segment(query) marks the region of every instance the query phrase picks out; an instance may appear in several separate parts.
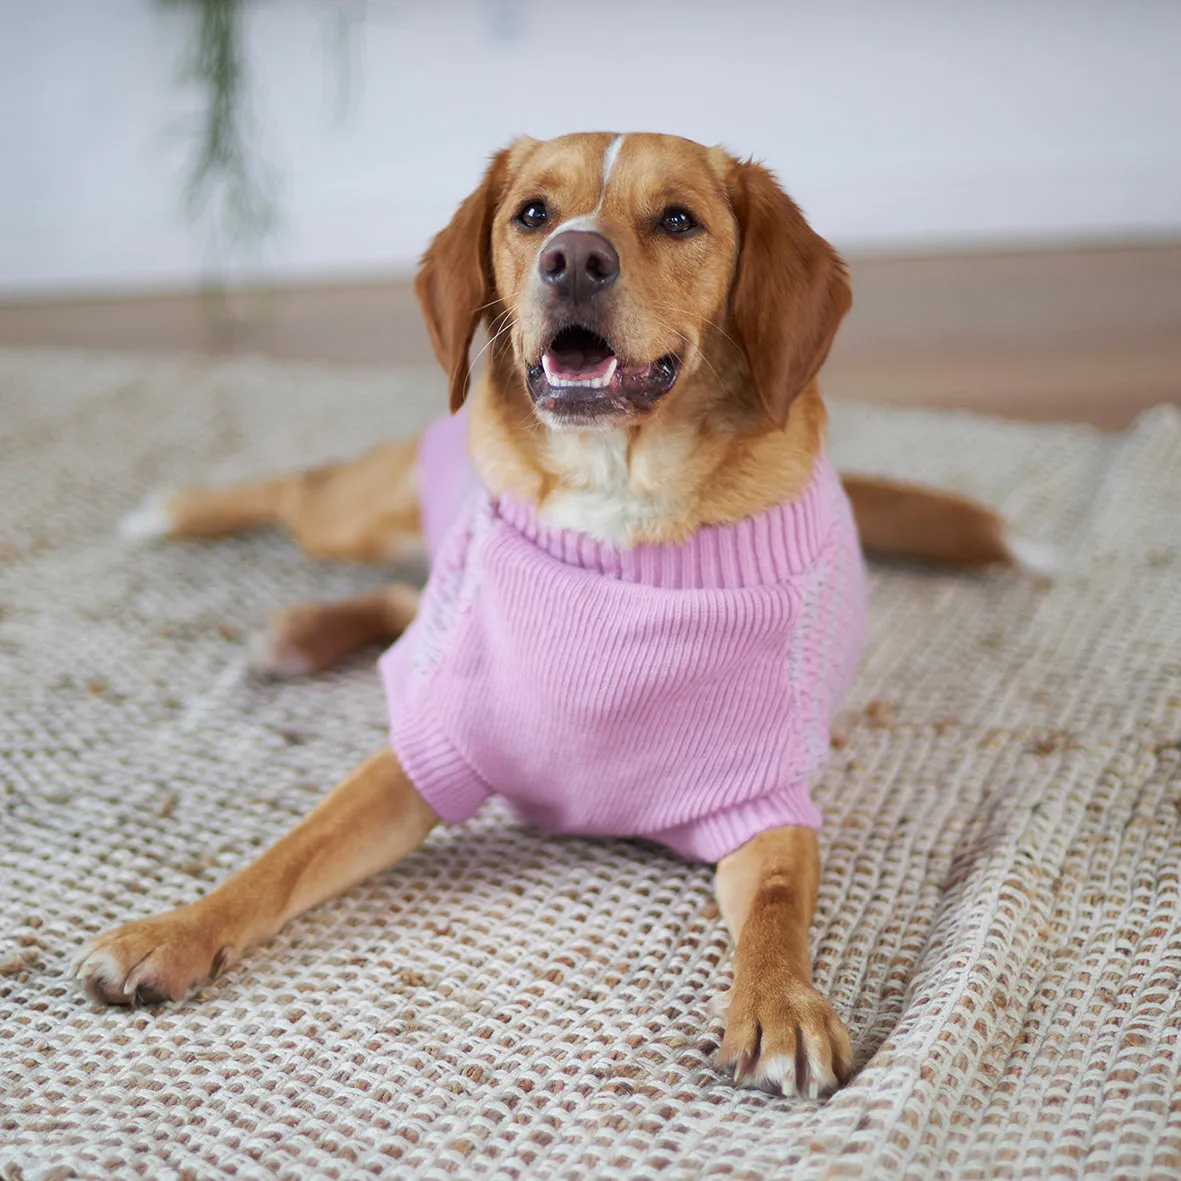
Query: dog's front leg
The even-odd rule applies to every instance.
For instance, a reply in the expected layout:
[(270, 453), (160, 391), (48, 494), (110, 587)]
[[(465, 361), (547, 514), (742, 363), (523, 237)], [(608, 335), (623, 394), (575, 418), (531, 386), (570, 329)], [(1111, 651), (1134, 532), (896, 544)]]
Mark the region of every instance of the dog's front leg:
[(844, 1083), (851, 1069), (851, 1047), (848, 1032), (828, 1001), (813, 988), (808, 938), (818, 892), (820, 860), (815, 832), (804, 827), (783, 827), (760, 834), (718, 863), (716, 887), (720, 911), (735, 941), (734, 982), (729, 997), (719, 1063), (733, 1068), (736, 1081), (768, 1086), (812, 1098)]
[(99, 937), (84, 948), (76, 969), (92, 997), (113, 1004), (157, 1003), (178, 998), (192, 986), (233, 963), (246, 947), (277, 932), (289, 919), (405, 858), (421, 844), (439, 819), (414, 788), (391, 751), (370, 758), (335, 788), (296, 828), (256, 860), (205, 897), (164, 914), (126, 924)]

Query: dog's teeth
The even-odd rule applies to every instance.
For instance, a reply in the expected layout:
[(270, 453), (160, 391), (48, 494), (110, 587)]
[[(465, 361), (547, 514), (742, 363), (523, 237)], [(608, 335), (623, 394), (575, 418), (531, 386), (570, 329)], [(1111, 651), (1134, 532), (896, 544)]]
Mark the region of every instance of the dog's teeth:
[(606, 373), (599, 377), (590, 379), (582, 380), (560, 376), (554, 373), (548, 354), (542, 356), (542, 367), (549, 385), (555, 389), (575, 388), (584, 389), (599, 389), (606, 388), (612, 380), (618, 365), (617, 359), (612, 357), (609, 361)]

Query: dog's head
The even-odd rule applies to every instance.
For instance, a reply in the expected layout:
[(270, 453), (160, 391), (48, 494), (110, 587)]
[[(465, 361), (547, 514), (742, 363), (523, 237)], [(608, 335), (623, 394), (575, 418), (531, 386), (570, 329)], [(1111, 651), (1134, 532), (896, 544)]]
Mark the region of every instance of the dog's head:
[(843, 262), (763, 167), (677, 137), (659, 134), (574, 134), (549, 141), (519, 140), (494, 156), (481, 184), (424, 254), (416, 286), (437, 357), (449, 373), (452, 410), (462, 405), (469, 385), (471, 341), (482, 322), (487, 324), (495, 360), (513, 371), (542, 423), (551, 428), (600, 428), (645, 421), (702, 373), (741, 372), (725, 386), (745, 391), (782, 427), (792, 399), (807, 386), (822, 364), (851, 298)]

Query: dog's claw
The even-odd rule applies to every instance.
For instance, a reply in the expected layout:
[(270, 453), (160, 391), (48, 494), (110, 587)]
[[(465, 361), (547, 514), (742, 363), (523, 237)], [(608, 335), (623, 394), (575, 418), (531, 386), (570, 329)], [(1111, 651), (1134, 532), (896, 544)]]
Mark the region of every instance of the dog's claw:
[(796, 1093), (802, 1095), (812, 1093), (813, 1085), (807, 1052), (807, 1048), (803, 1030), (797, 1026), (795, 1033), (796, 1046), (795, 1061), (795, 1071)]
[(148, 985), (142, 985), (136, 989), (134, 996), (134, 1004), (152, 1006), (163, 1004), (172, 999), (164, 993)]
[(833, 1071), (838, 1087), (843, 1086), (848, 1082), (852, 1074), (852, 1058), (846, 1054), (843, 1047), (834, 1047)]
[(217, 980), (227, 968), (234, 964), (234, 956), (231, 948), (227, 945), (221, 947), (214, 956), (210, 973), (210, 980)]

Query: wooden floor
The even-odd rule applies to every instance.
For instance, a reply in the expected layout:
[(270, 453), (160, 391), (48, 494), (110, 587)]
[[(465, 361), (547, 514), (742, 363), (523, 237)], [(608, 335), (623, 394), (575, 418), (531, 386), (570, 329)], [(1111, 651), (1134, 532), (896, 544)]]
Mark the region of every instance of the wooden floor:
[[(1163, 400), (1181, 403), (1181, 245), (1131, 248), (864, 260), (852, 262), (855, 303), (823, 375), (824, 392), (877, 401), (968, 408), (1025, 418), (1089, 420), (1105, 427), (1122, 426), (1147, 406)], [(71, 302), (0, 304), (0, 344), (222, 352), (264, 352), (278, 357), (365, 365), (428, 361), (432, 355), (408, 282), (390, 281), (246, 292), (233, 297), (229, 309), (194, 294)]]

